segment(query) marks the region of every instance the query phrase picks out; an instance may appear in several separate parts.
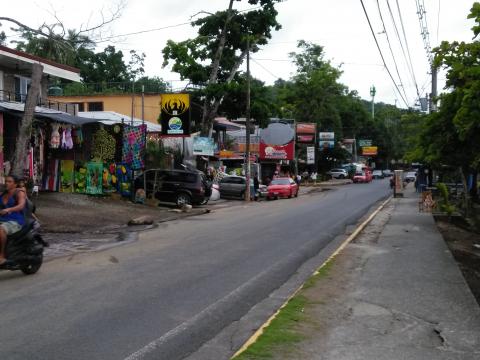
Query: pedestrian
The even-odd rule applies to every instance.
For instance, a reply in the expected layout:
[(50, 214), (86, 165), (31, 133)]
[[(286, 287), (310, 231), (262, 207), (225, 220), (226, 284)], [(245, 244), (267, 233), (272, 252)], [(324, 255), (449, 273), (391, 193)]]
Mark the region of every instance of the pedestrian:
[(311, 177), (310, 175), (312, 181), (314, 182), (312, 183), (316, 183), (317, 177), (317, 173), (315, 170), (313, 173), (312, 171)]
[(302, 176), (299, 174), (297, 174), (296, 178), (296, 182), (298, 186), (299, 187), (300, 187), (301, 181), (302, 180)]
[(258, 196), (259, 184), (258, 174), (256, 173), (255, 172), (253, 180), (254, 184), (254, 200), (258, 200)]

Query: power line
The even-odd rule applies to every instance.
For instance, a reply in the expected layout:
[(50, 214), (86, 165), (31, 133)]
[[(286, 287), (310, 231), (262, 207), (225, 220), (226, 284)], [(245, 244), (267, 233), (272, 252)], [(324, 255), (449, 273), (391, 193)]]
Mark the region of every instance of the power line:
[(396, 3), (399, 17), (403, 35), (405, 43), (405, 48), (406, 46), (409, 61), (411, 68), (412, 73), (412, 77), (414, 81), (417, 93), (418, 98), (420, 98), (420, 94), (418, 89), (418, 85), (413, 68), (413, 64), (408, 44), (407, 36), (406, 35), (405, 28), (398, 0), (396, 0)]
[(278, 79), (282, 78), (274, 74), (268, 69), (265, 67), (260, 63), (254, 59), (251, 58), (249, 58), (264, 70), (270, 75), (275, 78)]
[(399, 71), (398, 67), (393, 50), (391, 45), (386, 27), (384, 22), (379, 0), (377, 0), (377, 6), (385, 35), (386, 35), (386, 37), (390, 52), (391, 53), (394, 64), (396, 71), (398, 77), (400, 82), (400, 87), (401, 85), (406, 100), (408, 101), (408, 97), (405, 90), (405, 86), (403, 84), (402, 78)]
[(395, 31), (397, 38), (399, 41), (403, 56), (405, 61), (407, 65), (407, 68), (411, 77), (416, 88), (418, 98), (420, 96), (416, 79), (411, 58), (407, 57), (404, 46), (403, 47), (403, 42), (401, 38), (393, 12), (390, 6), (389, 0), (386, 0), (387, 5), (388, 9)]
[(433, 58), (430, 45), (429, 34), (427, 19), (425, 7), (423, 0), (416, 0), (417, 10), (421, 32), (422, 39), (424, 44), (424, 48), (426, 52), (428, 61), (431, 67), (433, 64)]
[(410, 107), (409, 106), (398, 87), (386, 63), (382, 52), (377, 39), (371, 23), (368, 14), (364, 5), (363, 0), (360, 0), (363, 9), (368, 23), (372, 34), (374, 38), (377, 48), (379, 52), (385, 68), (387, 71), (391, 79), (394, 84), (397, 91), (407, 107), (408, 108)]

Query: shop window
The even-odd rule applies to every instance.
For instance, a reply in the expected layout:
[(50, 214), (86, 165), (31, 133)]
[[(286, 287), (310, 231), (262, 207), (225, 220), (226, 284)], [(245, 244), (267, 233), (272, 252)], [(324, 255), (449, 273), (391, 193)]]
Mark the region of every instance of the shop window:
[(88, 111), (103, 111), (103, 102), (89, 102), (88, 105)]
[[(81, 103), (72, 103), (72, 105), (77, 105), (78, 107), (78, 111), (80, 112), (84, 112), (85, 110), (85, 106), (83, 102), (79, 102)], [(96, 110), (91, 110), (94, 111)]]

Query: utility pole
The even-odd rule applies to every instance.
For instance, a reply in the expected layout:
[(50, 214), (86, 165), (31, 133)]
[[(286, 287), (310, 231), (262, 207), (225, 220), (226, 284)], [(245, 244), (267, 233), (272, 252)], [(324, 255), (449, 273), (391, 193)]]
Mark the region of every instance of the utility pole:
[(432, 73), (432, 85), (430, 97), (430, 113), (436, 111), (437, 109), (436, 103), (437, 91), (437, 69), (432, 65), (431, 71)]
[(371, 103), (372, 109), (372, 118), (373, 120), (375, 115), (374, 112), (374, 100), (376, 92), (376, 89), (374, 85), (372, 85), (370, 89), (370, 94), (372, 97), (372, 105)]
[(245, 159), (245, 163), (246, 167), (245, 172), (246, 181), (245, 198), (246, 201), (250, 201), (250, 114), (251, 110), (250, 95), (250, 51), (249, 47), (251, 43), (247, 34), (247, 53), (246, 57), (247, 73), (247, 87), (246, 110), (246, 136)]

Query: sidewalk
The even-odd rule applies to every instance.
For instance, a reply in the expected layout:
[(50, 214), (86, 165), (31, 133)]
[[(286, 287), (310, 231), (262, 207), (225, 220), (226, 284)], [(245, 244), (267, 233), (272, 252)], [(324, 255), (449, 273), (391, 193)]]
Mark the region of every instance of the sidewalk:
[[(285, 341), (273, 345), (269, 350), (275, 359), (370, 360), (424, 359), (467, 360), (480, 359), (480, 309), (436, 226), (431, 213), (418, 213), (418, 196), (409, 186), (404, 198), (394, 199), (385, 207), (354, 241), (345, 248), (320, 274), (313, 277), (309, 283), (294, 299), (303, 299), (305, 305), (296, 313), (301, 321), (295, 320), (281, 330), (297, 338), (285, 346)], [(259, 359), (248, 351), (238, 359)]]

